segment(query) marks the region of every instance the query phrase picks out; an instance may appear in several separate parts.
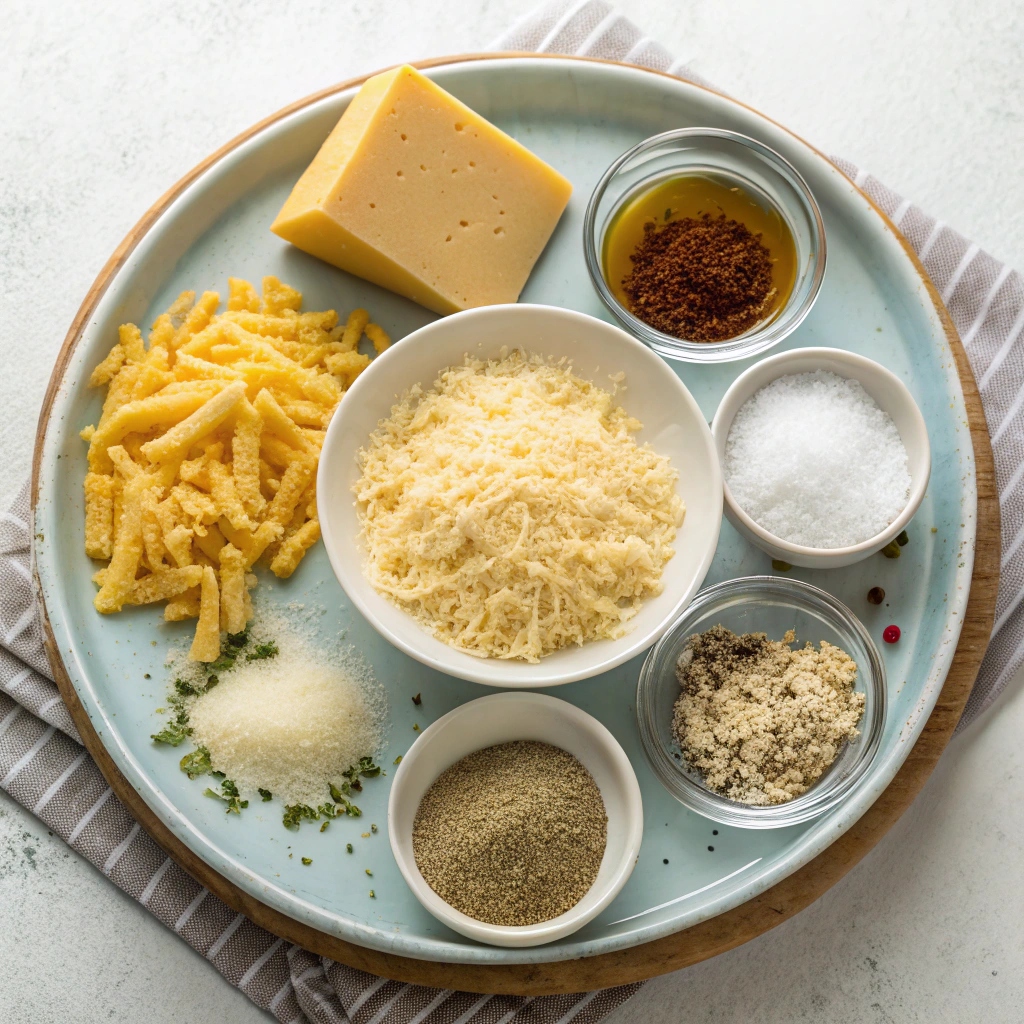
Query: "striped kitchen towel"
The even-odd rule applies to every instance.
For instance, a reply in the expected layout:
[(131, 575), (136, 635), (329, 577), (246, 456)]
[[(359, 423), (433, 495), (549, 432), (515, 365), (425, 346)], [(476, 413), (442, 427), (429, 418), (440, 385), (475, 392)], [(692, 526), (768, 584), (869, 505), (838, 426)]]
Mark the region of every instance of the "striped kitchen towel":
[[(0, 521), (0, 787), (208, 959), (226, 979), (283, 1022), (375, 1024), (594, 1024), (637, 991), (638, 984), (586, 994), (532, 999), (479, 995), (396, 983), (343, 966), (276, 937), (226, 906), (168, 859), (114, 795), (84, 748), (49, 673), (31, 574), (30, 515), (27, 485)], [(943, 295), (960, 330), (980, 386), (993, 439), (1003, 510), (1003, 578), (993, 642), (961, 725), (982, 712), (1022, 662), (1024, 614), (1019, 606), (1024, 587), (1024, 431), (1022, 425), (1024, 354), (1019, 338), (1024, 327), (1024, 286), (1017, 275), (844, 160), (835, 161), (891, 215), (918, 252)], [(560, 1), (543, 7), (513, 28), (494, 48), (591, 55), (643, 65), (697, 80), (685, 66), (601, 0), (573, 4)]]

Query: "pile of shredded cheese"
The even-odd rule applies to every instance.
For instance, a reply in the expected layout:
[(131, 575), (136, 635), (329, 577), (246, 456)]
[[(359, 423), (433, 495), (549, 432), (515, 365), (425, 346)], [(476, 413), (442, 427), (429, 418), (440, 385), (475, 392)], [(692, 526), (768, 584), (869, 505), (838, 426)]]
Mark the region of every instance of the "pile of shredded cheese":
[(662, 568), (673, 555), (671, 544), (685, 512), (675, 489), (677, 474), (666, 459), (631, 436), (643, 426), (615, 404), (613, 394), (575, 376), (564, 361), (554, 366), (517, 350), (487, 364), (467, 357), (464, 365), (444, 370), (429, 392), (414, 387), (378, 426), (360, 455), (362, 476), (355, 486), (371, 584), (449, 644), (475, 656), (533, 661), (564, 646), (622, 636), (645, 598), (660, 593)]

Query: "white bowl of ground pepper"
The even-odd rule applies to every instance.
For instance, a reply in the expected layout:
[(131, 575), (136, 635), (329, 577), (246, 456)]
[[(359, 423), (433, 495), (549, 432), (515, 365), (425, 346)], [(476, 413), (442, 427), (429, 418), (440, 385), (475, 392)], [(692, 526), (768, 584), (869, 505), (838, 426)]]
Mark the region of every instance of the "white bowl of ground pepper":
[(472, 701), (453, 710), (426, 729), (402, 760), (393, 781), (388, 810), (389, 839), (400, 872), (424, 908), (456, 932), (483, 943), (509, 947), (526, 947), (550, 942), (577, 931), (609, 905), (629, 878), (638, 856), (644, 829), (640, 787), (625, 752), (607, 729), (593, 717), (565, 701), (533, 692), (505, 692)]
[(859, 619), (836, 598), (806, 583), (778, 577), (758, 576), (728, 581), (703, 591), (646, 657), (637, 689), (637, 719), (645, 754), (660, 782), (685, 806), (717, 822), (748, 828), (777, 828), (805, 822), (826, 813), (844, 800), (865, 776), (879, 747), (886, 716), (886, 676), (879, 652)]

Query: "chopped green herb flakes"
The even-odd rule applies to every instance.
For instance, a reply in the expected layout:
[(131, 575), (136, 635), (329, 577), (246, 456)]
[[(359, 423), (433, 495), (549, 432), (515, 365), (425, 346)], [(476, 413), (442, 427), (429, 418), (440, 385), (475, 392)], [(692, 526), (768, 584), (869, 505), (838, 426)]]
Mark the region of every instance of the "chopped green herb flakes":
[(180, 715), (175, 720), (169, 723), (159, 732), (151, 735), (151, 737), (154, 741), (172, 746), (178, 746), (187, 738), (191, 731), (188, 727), (187, 722), (181, 722)]
[[(359, 774), (367, 778), (378, 777), (381, 773), (381, 768), (374, 761), (372, 757), (363, 757), (357, 766)], [(353, 767), (350, 772), (356, 770)]]
[(207, 787), (204, 794), (223, 801), (227, 804), (226, 813), (240, 814), (241, 810), (248, 807), (248, 800), (241, 800), (237, 787), (233, 781), (224, 778), (219, 792)]
[(186, 755), (180, 760), (180, 768), (193, 780), (211, 771), (212, 767), (209, 752), (201, 746)]
[(250, 661), (263, 660), (275, 657), (279, 652), (277, 644), (273, 641), (258, 644), (246, 655), (246, 660)]
[[(340, 787), (332, 783), (328, 786), (333, 803), (328, 801), (316, 808), (300, 804), (286, 806), (282, 821), (286, 828), (297, 829), (303, 820), (313, 821), (322, 818), (330, 819), (342, 816), (360, 817), (362, 813), (359, 807), (352, 803), (345, 794), (349, 791), (350, 782), (346, 781)], [(349, 772), (357, 771), (360, 766), (354, 766)]]
[(307, 805), (296, 804), (286, 806), (284, 812), (282, 820), (285, 827), (291, 829), (297, 829), (303, 820), (317, 820), (320, 816), (319, 812)]

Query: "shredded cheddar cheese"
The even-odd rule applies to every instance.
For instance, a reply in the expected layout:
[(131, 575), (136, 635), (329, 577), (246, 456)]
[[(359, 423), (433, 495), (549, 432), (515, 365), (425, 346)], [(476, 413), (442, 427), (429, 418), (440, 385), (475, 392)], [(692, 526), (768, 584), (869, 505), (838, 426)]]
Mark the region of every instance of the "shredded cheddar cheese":
[(565, 646), (622, 636), (645, 598), (659, 594), (663, 567), (673, 554), (671, 544), (685, 512), (675, 489), (677, 474), (666, 459), (631, 436), (643, 426), (615, 404), (613, 394), (575, 376), (564, 362), (555, 365), (517, 351), (487, 363), (470, 359), (443, 372), (429, 392), (414, 387), (381, 422), (360, 454), (362, 476), (355, 486), (371, 584), (448, 644), (475, 656), (534, 661)]

